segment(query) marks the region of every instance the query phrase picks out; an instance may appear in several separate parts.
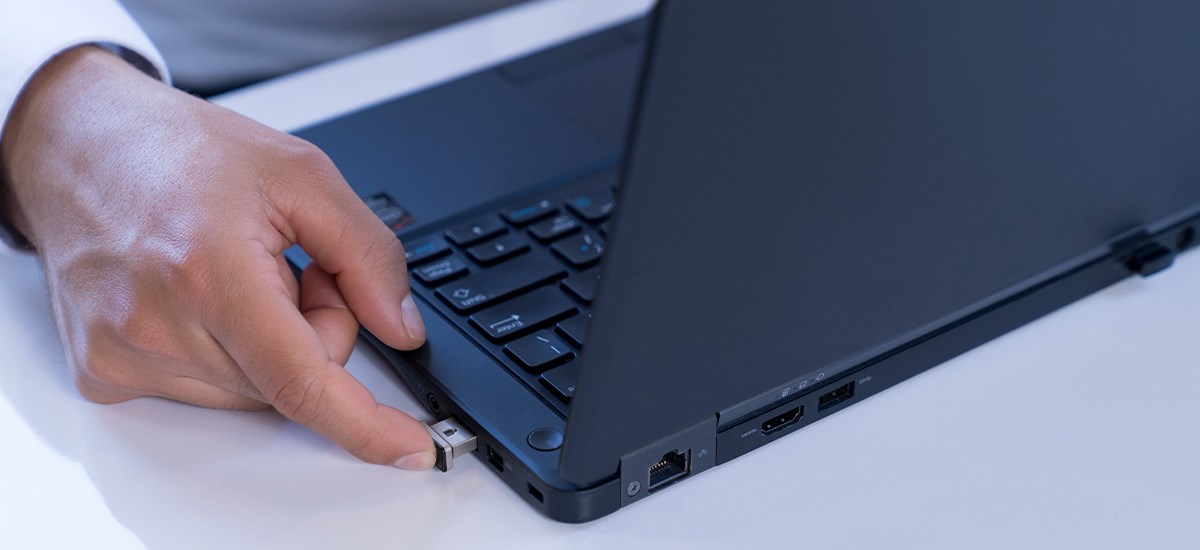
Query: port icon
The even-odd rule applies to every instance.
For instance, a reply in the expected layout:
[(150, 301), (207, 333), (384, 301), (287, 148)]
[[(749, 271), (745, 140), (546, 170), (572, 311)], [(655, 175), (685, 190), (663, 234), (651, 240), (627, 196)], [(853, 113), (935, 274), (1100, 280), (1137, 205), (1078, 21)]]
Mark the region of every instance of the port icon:
[(690, 474), (690, 449), (684, 451), (674, 450), (664, 454), (661, 460), (650, 467), (649, 472), (649, 483), (647, 488), (650, 493), (682, 479)]
[(803, 406), (798, 406), (766, 421), (762, 423), (761, 430), (763, 435), (768, 435), (778, 431), (798, 421), (803, 415)]

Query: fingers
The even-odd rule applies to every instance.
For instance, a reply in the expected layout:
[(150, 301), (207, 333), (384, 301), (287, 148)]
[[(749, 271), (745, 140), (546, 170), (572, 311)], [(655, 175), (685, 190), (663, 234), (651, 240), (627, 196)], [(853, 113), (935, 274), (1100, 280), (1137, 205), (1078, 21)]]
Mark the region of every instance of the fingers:
[(317, 192), (296, 192), (291, 200), (279, 204), (296, 240), (323, 270), (333, 275), (338, 288), (353, 312), (366, 328), (388, 345), (398, 349), (414, 349), (424, 342), (425, 330), (422, 318), (411, 296), (407, 279), (402, 246), (396, 237), (350, 189), (335, 168), (321, 155), (322, 160), (309, 163)]
[(267, 409), (270, 405), (262, 401), (239, 394), (198, 379), (183, 377), (173, 377), (156, 385), (152, 395), (214, 409), (240, 410), (255, 411)]
[(271, 407), (261, 400), (237, 393), (203, 380), (151, 370), (142, 379), (144, 385), (138, 388), (120, 387), (88, 375), (85, 371), (75, 368), (75, 382), (81, 394), (90, 401), (102, 404), (110, 404), (122, 402), (143, 396), (157, 396), (209, 408), (253, 411)]
[(298, 305), (299, 303), (299, 289), (298, 284), (292, 270), (287, 261), (286, 257), (281, 253), (275, 256), (279, 271), (280, 278), (284, 283), (293, 302)]
[[(282, 288), (271, 289), (271, 282), (251, 282), (233, 288), (231, 307), (224, 308), (220, 317), (209, 329), (273, 406), (283, 414), (333, 441), (365, 461), (380, 464), (391, 464), (408, 469), (426, 469), (432, 466), (434, 458), (433, 443), (424, 425), (399, 411), (377, 403), (371, 393), (335, 360), (346, 354), (353, 343), (354, 328), (335, 294), (326, 274), (315, 270), (305, 272), (301, 300), (308, 316), (301, 315)], [(243, 268), (230, 277), (246, 273)]]
[(351, 353), (357, 337), (358, 323), (354, 315), (349, 309), (338, 288), (333, 276), (321, 269), (317, 264), (313, 263), (308, 266), (302, 274), (299, 309), (314, 331), (323, 343), (332, 361), (339, 364), (345, 364)]

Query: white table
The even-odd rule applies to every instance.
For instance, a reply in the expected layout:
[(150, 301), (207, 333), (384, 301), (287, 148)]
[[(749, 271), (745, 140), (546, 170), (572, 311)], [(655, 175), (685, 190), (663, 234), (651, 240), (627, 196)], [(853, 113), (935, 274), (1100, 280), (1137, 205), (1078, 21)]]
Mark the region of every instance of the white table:
[[(1173, 269), (1150, 280), (1127, 280), (786, 438), (592, 524), (570, 527), (541, 518), (475, 459), (464, 460), (451, 474), (406, 472), (360, 463), (342, 450), (273, 413), (230, 414), (150, 398), (113, 406), (96, 406), (79, 397), (69, 379), (34, 257), (15, 255), (0, 257), (0, 548), (429, 548), (759, 548), (1195, 548), (1200, 514), (1200, 253), (1184, 255)], [(219, 102), (285, 130), (423, 87), (622, 19), (645, 8), (647, 0), (548, 0), (512, 9), (239, 92)], [(363, 344), (347, 366), (383, 401), (425, 417), (391, 371)]]

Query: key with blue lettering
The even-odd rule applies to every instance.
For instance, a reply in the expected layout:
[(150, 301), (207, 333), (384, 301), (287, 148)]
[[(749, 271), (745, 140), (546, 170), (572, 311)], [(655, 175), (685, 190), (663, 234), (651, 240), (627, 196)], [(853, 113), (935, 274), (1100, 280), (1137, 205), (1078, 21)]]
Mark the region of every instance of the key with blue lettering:
[(577, 267), (583, 267), (598, 261), (601, 257), (605, 248), (603, 240), (590, 232), (585, 232), (559, 240), (551, 246), (552, 250), (568, 262)]
[(455, 256), (450, 256), (427, 264), (412, 270), (414, 277), (427, 285), (432, 285), (447, 281), (467, 273), (469, 268), (464, 261)]
[(504, 218), (514, 225), (519, 227), (536, 221), (557, 211), (557, 207), (547, 200), (541, 200), (528, 204), (519, 206), (514, 208), (504, 209), (501, 213)]
[(589, 222), (598, 223), (610, 215), (615, 206), (615, 200), (613, 192), (606, 188), (589, 193), (577, 196), (568, 201), (568, 205), (577, 213)]
[(426, 239), (405, 243), (405, 259), (408, 266), (411, 267), (421, 263), (441, 256), (449, 251), (448, 245), (440, 236)]

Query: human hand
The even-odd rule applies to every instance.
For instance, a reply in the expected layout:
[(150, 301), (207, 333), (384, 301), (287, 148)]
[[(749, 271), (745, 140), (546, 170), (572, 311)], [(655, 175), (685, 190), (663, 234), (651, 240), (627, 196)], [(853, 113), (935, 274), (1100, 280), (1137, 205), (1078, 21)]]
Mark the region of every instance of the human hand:
[[(401, 244), (351, 190), (328, 158), (312, 145), (165, 86), (100, 48), (80, 47), (63, 54), (40, 71), (14, 109), (0, 146), (8, 216), (39, 252), (68, 362), (80, 393), (94, 402), (114, 403), (140, 396), (159, 396), (213, 408), (254, 409), (271, 408), (329, 438), (366, 462), (423, 470), (434, 464), (433, 444), (424, 425), (393, 408), (377, 403), (369, 391), (342, 368), (355, 342), (359, 321), (386, 344), (398, 349), (414, 349), (425, 341), (424, 324), (410, 294)], [(314, 260), (297, 282), (281, 253), (298, 242)]]

